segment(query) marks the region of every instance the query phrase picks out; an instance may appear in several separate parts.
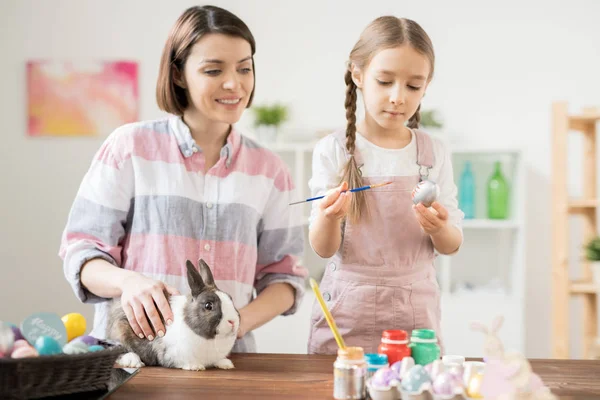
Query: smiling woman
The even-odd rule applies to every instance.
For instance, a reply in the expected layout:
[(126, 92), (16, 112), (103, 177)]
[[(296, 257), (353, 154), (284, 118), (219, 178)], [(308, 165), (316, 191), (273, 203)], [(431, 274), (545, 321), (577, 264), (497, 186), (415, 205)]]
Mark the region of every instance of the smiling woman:
[(306, 270), (297, 263), (304, 249), (302, 222), (298, 209), (288, 207), (295, 186), (285, 163), (273, 153), (242, 135), (233, 127), (252, 101), (255, 85), (254, 64), (255, 42), (252, 34), (244, 22), (228, 11), (214, 6), (190, 7), (178, 19), (168, 37), (162, 55), (156, 95), (159, 108), (173, 115), (167, 118), (124, 125), (111, 134), (96, 155), (75, 199), (63, 237), (60, 254), (64, 261), (64, 273), (81, 301), (97, 303), (93, 336), (105, 337), (108, 299), (120, 297), (123, 311), (134, 335), (151, 340), (166, 337), (166, 331), (181, 323), (171, 309), (171, 295), (187, 292), (185, 260), (206, 260), (220, 289), (230, 295), (241, 319), (233, 327), (239, 339), (233, 351), (256, 351), (252, 331), (278, 315), (294, 313), (304, 293)]

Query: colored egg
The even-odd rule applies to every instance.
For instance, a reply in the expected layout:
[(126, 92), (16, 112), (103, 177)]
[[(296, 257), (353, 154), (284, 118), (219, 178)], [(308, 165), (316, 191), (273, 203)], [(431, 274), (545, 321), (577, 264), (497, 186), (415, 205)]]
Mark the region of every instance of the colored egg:
[(96, 338), (92, 336), (88, 335), (83, 335), (85, 336), (80, 336), (74, 339), (74, 341), (80, 341), (84, 343), (89, 346), (93, 345), (98, 344), (99, 340)]
[(392, 369), (387, 367), (384, 367), (377, 370), (374, 374), (371, 381), (373, 386), (377, 388), (386, 388), (392, 385), (392, 382), (397, 379), (397, 375)]
[(86, 330), (86, 321), (82, 314), (76, 313), (71, 313), (64, 315), (61, 319), (65, 327), (67, 334), (67, 341), (70, 341), (75, 338), (84, 335)]
[(29, 345), (25, 346), (23, 346), (14, 350), (11, 355), (11, 357), (16, 359), (20, 358), (37, 357), (39, 356), (39, 353), (36, 351), (37, 350)]
[(10, 327), (13, 332), (15, 341), (23, 339), (25, 339), (20, 329), (15, 325), (11, 323), (4, 323), (6, 324)]
[(40, 355), (53, 355), (62, 353), (62, 349), (58, 341), (53, 338), (49, 336), (39, 336), (35, 343), (35, 348)]
[(412, 192), (412, 198), (414, 204), (422, 203), (426, 207), (430, 207), (432, 203), (436, 200), (439, 195), (439, 186), (435, 182), (428, 180), (421, 180)]
[(83, 342), (83, 341), (74, 340), (70, 342), (63, 346), (63, 352), (66, 354), (80, 354), (87, 353), (91, 350), (88, 349), (88, 345)]
[(399, 380), (401, 381), (409, 370), (415, 365), (414, 359), (412, 357), (408, 356), (409, 357), (404, 357), (403, 359), (392, 364), (391, 368), (395, 371)]
[(13, 351), (19, 348), (24, 347), (30, 346), (30, 345), (25, 339), (21, 339), (16, 341), (15, 342), (13, 346)]
[(12, 330), (9, 326), (0, 323), (0, 353), (4, 354), (10, 354), (14, 344), (14, 334)]
[(438, 359), (429, 364), (426, 365), (425, 368), (429, 375), (433, 382), (440, 373), (445, 371), (445, 367), (441, 360)]
[(483, 395), (481, 393), (481, 385), (483, 377), (483, 373), (477, 373), (472, 376), (472, 377), (469, 382), (467, 388), (467, 395), (472, 398), (483, 398)]
[(93, 346), (89, 346), (88, 349), (91, 352), (95, 352), (104, 350), (104, 347), (100, 345), (91, 345)]
[(444, 395), (448, 395), (457, 394), (462, 391), (462, 386), (460, 381), (455, 378), (451, 373), (447, 372), (441, 372), (433, 381), (432, 389), (435, 394)]
[(401, 386), (405, 391), (413, 393), (417, 393), (422, 391), (423, 387), (431, 383), (430, 377), (425, 369), (422, 365), (415, 365), (409, 370), (402, 380)]

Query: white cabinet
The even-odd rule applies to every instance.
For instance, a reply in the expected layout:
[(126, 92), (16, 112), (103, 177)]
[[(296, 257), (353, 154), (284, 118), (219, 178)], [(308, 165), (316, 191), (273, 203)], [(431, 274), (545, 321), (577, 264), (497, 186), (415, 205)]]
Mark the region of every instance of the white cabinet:
[[(464, 242), (459, 254), (452, 256), (439, 256), (436, 261), (439, 282), (442, 289), (442, 327), (446, 352), (470, 356), (482, 356), (484, 334), (470, 330), (470, 321), (480, 321), (489, 326), (496, 315), (503, 315), (505, 320), (499, 334), (506, 348), (524, 352), (525, 330), (525, 279), (526, 275), (524, 259), (524, 170), (520, 151), (512, 149), (496, 149), (450, 146), (452, 150), (455, 181), (458, 186), (465, 160), (471, 161), (476, 187), (476, 218), (465, 220), (463, 226)], [(256, 332), (259, 351), (305, 353), (310, 319), (310, 311), (314, 297), (307, 286), (307, 296), (297, 315), (289, 317), (279, 317)], [(310, 178), (313, 143), (285, 143), (268, 146), (278, 153), (290, 167), (297, 187), (297, 201), (310, 197), (308, 182)], [(509, 216), (507, 220), (491, 220), (486, 218), (486, 186), (495, 161), (501, 161), (504, 175), (508, 180), (510, 189)], [(312, 277), (319, 279), (327, 261), (318, 257), (308, 245), (307, 224), (311, 203), (301, 205), (305, 219), (306, 248), (303, 263), (309, 270)]]

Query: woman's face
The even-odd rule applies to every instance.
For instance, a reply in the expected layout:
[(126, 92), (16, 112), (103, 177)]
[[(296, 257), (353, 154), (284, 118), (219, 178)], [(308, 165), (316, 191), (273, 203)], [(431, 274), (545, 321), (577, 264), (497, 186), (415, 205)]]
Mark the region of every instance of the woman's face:
[(254, 87), (254, 76), (251, 45), (243, 38), (212, 33), (204, 36), (193, 45), (184, 67), (184, 81), (180, 83), (188, 90), (189, 105), (186, 111), (203, 117), (212, 122), (218, 122), (233, 124), (239, 121), (244, 110), (247, 106)]

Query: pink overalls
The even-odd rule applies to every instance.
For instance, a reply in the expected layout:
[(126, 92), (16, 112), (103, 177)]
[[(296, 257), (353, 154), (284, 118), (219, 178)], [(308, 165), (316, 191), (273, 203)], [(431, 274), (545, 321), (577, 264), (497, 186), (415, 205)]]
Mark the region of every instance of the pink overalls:
[[(441, 345), (440, 319), (440, 292), (434, 269), (434, 249), (430, 237), (422, 231), (412, 208), (411, 192), (421, 178), (426, 179), (434, 161), (432, 142), (427, 134), (415, 130), (420, 176), (383, 176), (363, 179), (363, 185), (392, 181), (391, 185), (365, 191), (370, 216), (368, 220), (363, 217), (357, 226), (345, 221), (342, 244), (327, 266), (319, 288), (347, 346), (361, 346), (366, 353), (376, 353), (384, 329), (403, 329), (410, 333), (413, 329), (422, 328), (434, 329)], [(337, 344), (316, 300), (312, 310), (308, 354), (337, 354)], [(345, 150), (345, 132), (341, 131), (334, 135)], [(356, 149), (354, 155), (358, 165), (363, 165), (360, 155)]]

